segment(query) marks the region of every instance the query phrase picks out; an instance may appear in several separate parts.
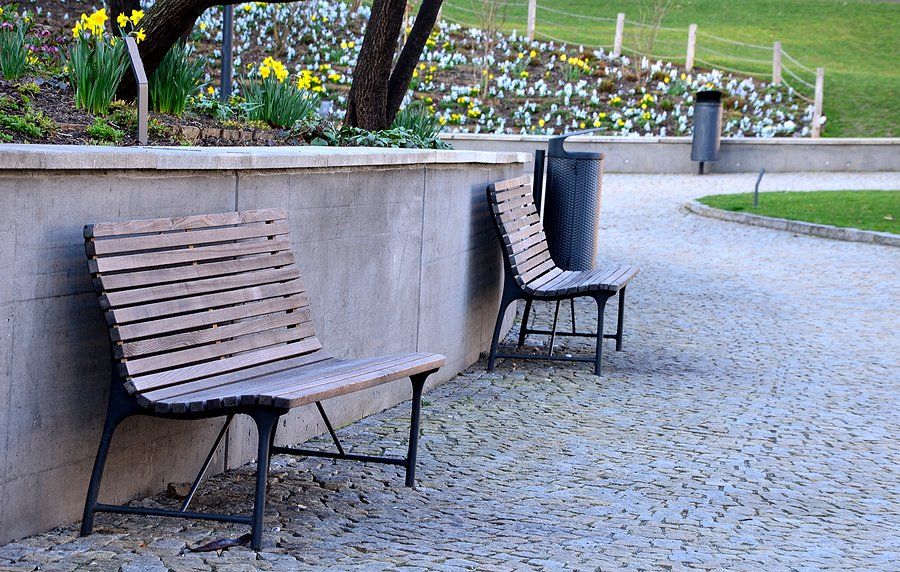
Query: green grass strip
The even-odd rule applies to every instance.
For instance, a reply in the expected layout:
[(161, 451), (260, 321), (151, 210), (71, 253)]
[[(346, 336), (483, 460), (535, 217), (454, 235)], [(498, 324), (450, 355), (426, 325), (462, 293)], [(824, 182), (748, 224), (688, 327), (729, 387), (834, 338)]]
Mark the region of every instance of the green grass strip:
[(704, 205), (728, 211), (749, 213), (778, 218), (844, 227), (900, 234), (900, 191), (812, 191), (808, 192), (760, 192), (758, 209), (753, 207), (753, 193), (748, 193), (706, 196), (697, 200)]

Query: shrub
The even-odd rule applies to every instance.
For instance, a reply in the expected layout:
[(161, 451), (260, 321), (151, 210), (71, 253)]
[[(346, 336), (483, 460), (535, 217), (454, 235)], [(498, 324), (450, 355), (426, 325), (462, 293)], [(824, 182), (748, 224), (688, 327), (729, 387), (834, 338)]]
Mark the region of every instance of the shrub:
[(204, 64), (202, 60), (191, 58), (191, 50), (185, 45), (176, 43), (164, 57), (156, 71), (149, 79), (149, 91), (151, 108), (155, 111), (179, 116), (183, 113), (189, 98), (200, 88), (200, 81), (204, 74)]
[(423, 106), (417, 102), (406, 107), (398, 112), (391, 127), (393, 128), (403, 128), (413, 133), (423, 140), (428, 140), (436, 138), (441, 129), (440, 120), (436, 115), (430, 112)]
[[(100, 115), (106, 114), (128, 65), (123, 42), (119, 37), (106, 37), (105, 24), (108, 18), (104, 9), (100, 9), (89, 16), (82, 14), (72, 31), (75, 40), (69, 50), (67, 62), (68, 74), (75, 91), (75, 107)], [(120, 34), (126, 34), (126, 29), (130, 28), (129, 33), (139, 42), (145, 38), (144, 30), (135, 28), (144, 14), (140, 11), (132, 11), (131, 18), (121, 13), (117, 22)]]
[(327, 133), (320, 138), (313, 140), (311, 144), (322, 145), (409, 148), (426, 149), (453, 149), (450, 145), (441, 139), (436, 134), (430, 137), (424, 138), (418, 134), (404, 127), (394, 127), (388, 130), (378, 131), (369, 131), (355, 127), (344, 126), (340, 130)]
[(21, 17), (11, 11), (13, 7), (8, 6), (5, 11), (0, 5), (0, 74), (4, 79), (11, 80), (18, 79), (25, 73), (28, 63), (29, 50), (26, 42), (26, 38), (31, 24), (26, 17)]
[(104, 142), (115, 143), (119, 142), (123, 139), (124, 135), (123, 131), (119, 130), (108, 123), (102, 118), (99, 117), (94, 119), (94, 123), (87, 128), (87, 134), (89, 135), (95, 140)]
[(15, 132), (35, 138), (43, 137), (56, 129), (58, 125), (40, 111), (35, 111), (29, 106), (21, 116), (8, 114), (0, 110), (0, 129)]
[(251, 71), (249, 78), (240, 80), (240, 85), (247, 104), (248, 119), (264, 121), (273, 126), (289, 128), (299, 121), (310, 117), (318, 111), (321, 102), (317, 95), (304, 89), (299, 85), (302, 81), (302, 76), (297, 84), (287, 81), (288, 74), (282, 63), (268, 56), (259, 67)]

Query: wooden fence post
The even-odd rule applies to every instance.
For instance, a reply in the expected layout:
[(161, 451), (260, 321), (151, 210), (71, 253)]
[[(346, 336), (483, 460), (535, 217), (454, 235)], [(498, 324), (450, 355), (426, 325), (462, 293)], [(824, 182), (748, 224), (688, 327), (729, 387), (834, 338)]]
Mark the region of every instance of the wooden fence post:
[(616, 26), (612, 56), (617, 57), (621, 55), (623, 42), (625, 18), (625, 13), (618, 13), (617, 15)]
[(818, 67), (816, 71), (815, 93), (812, 132), (812, 137), (816, 138), (820, 137), (821, 131), (820, 121), (821, 122), (823, 107), (824, 85), (824, 68)]
[(779, 41), (775, 41), (773, 48), (772, 73), (772, 83), (775, 85), (781, 85), (782, 81), (782, 43)]
[(694, 65), (696, 41), (697, 25), (695, 24), (690, 24), (688, 31), (688, 40), (687, 47), (685, 68), (687, 72), (691, 72)]
[(526, 36), (529, 41), (533, 41), (535, 37), (536, 21), (536, 16), (537, 0), (528, 0), (527, 23), (527, 32)]

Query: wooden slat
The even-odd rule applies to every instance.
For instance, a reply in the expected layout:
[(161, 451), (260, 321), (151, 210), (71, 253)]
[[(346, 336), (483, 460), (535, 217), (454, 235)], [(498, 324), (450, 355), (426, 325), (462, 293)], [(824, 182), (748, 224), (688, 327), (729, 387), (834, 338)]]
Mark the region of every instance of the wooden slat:
[(302, 355), (283, 359), (231, 372), (203, 378), (197, 380), (146, 391), (137, 395), (140, 402), (145, 407), (157, 402), (156, 411), (168, 411), (172, 408), (159, 404), (160, 400), (170, 399), (183, 395), (239, 382), (255, 383), (269, 375), (298, 368), (304, 366), (329, 362), (334, 360), (333, 356), (324, 351), (320, 350)]
[(249, 256), (233, 260), (227, 260), (219, 262), (211, 262), (150, 270), (112, 274), (106, 273), (100, 278), (95, 278), (95, 284), (99, 290), (108, 291), (126, 288), (143, 287), (172, 282), (180, 282), (218, 276), (222, 276), (250, 271), (289, 265), (294, 263), (293, 252), (285, 251), (273, 255), (267, 252), (260, 255)]
[(115, 358), (129, 358), (190, 347), (200, 345), (267, 330), (299, 325), (309, 322), (309, 312), (287, 312), (276, 314), (267, 314), (238, 322), (216, 327), (211, 327), (165, 336), (161, 336), (114, 345), (113, 349)]
[(535, 279), (529, 284), (526, 285), (520, 278), (517, 278), (519, 285), (525, 288), (533, 290), (540, 287), (542, 285), (559, 279), (566, 274), (566, 273), (557, 267), (545, 274)]
[(266, 375), (236, 379), (229, 383), (215, 382), (216, 378), (181, 384), (164, 389), (146, 393), (147, 397), (167, 393), (160, 401), (167, 403), (177, 408), (180, 402), (190, 408), (200, 407), (204, 409), (212, 407), (237, 405), (250, 395), (258, 399), (262, 391), (277, 392), (286, 388), (301, 386), (304, 379), (324, 377), (335, 371), (346, 369), (348, 363), (356, 363), (362, 369), (377, 361), (384, 361), (383, 356), (358, 360), (332, 359), (311, 364), (310, 367), (289, 368)]
[(234, 244), (223, 244), (169, 251), (152, 252), (119, 256), (96, 258), (89, 260), (89, 268), (92, 273), (98, 273), (145, 269), (156, 267), (199, 262), (211, 260), (235, 258), (241, 256), (284, 251), (290, 249), (290, 242), (282, 236), (274, 239), (255, 240)]
[(263, 297), (258, 301), (209, 311), (118, 326), (110, 330), (112, 341), (131, 340), (161, 335), (176, 331), (197, 328), (279, 312), (292, 310), (305, 321), (309, 315), (309, 300), (307, 294), (302, 292), (285, 297), (277, 290), (272, 290), (272, 294), (279, 297), (268, 298)]
[(546, 243), (546, 236), (542, 229), (541, 231), (525, 239), (521, 240), (514, 244), (508, 245), (510, 253), (515, 254), (521, 253), (533, 245), (541, 243)]
[(132, 234), (182, 230), (280, 220), (286, 220), (286, 213), (284, 209), (278, 208), (224, 213), (195, 215), (180, 217), (137, 220), (121, 222), (102, 222), (85, 226), (84, 231), (85, 238), (110, 236), (118, 236)]
[(203, 229), (170, 233), (120, 237), (100, 240), (89, 240), (86, 244), (86, 251), (88, 255), (100, 256), (125, 253), (129, 253), (157, 249), (172, 249), (183, 247), (278, 236), (288, 234), (289, 230), (285, 223), (261, 223), (234, 227)]
[(524, 185), (501, 191), (496, 191), (493, 196), (493, 200), (499, 203), (511, 200), (520, 196), (533, 196), (533, 191), (531, 185)]
[(538, 222), (527, 226), (521, 226), (514, 231), (504, 235), (504, 242), (508, 245), (513, 246), (529, 238), (538, 234), (543, 234), (543, 227), (538, 220)]
[[(310, 369), (288, 370), (253, 380), (241, 381), (174, 397), (165, 400), (170, 403), (181, 402), (199, 403), (205, 405), (207, 401), (219, 401), (226, 406), (232, 406), (241, 403), (250, 404), (248, 397), (258, 400), (263, 395), (275, 396), (314, 384), (337, 380), (348, 375), (348, 370), (352, 369), (353, 373), (363, 375), (378, 371), (390, 365), (402, 364), (413, 359), (406, 355), (401, 355), (355, 360), (340, 360)], [(262, 402), (262, 404), (271, 404), (271, 400)]]
[(496, 192), (499, 192), (518, 187), (531, 185), (531, 177), (526, 175), (497, 182), (496, 182), (491, 185)]
[(515, 232), (520, 227), (534, 224), (540, 222), (539, 214), (533, 208), (527, 209), (523, 208), (501, 214), (499, 217), (503, 225), (504, 230), (511, 232)]
[(545, 249), (535, 256), (522, 262), (520, 262), (512, 266), (514, 271), (519, 274), (523, 274), (535, 267), (551, 259), (549, 251)]
[[(328, 383), (319, 384), (315, 387), (305, 387), (276, 397), (272, 403), (276, 406), (292, 408), (349, 393), (362, 390), (397, 379), (440, 368), (446, 363), (442, 355), (438, 360), (433, 356), (427, 356), (405, 364), (402, 369), (395, 369), (386, 368), (374, 375), (357, 375)], [(264, 403), (268, 401), (264, 396)]]
[(279, 344), (297, 341), (312, 336), (313, 331), (310, 325), (300, 327), (273, 329), (237, 337), (232, 340), (192, 347), (124, 361), (120, 365), (120, 369), (125, 376), (138, 376), (153, 372), (206, 361), (218, 358), (226, 358), (238, 353), (262, 348)]
[(526, 284), (530, 281), (546, 273), (556, 267), (554, 262), (552, 259), (548, 259), (535, 267), (521, 274), (521, 278)]
[(546, 252), (549, 257), (549, 249), (546, 243), (540, 242), (532, 246), (517, 254), (513, 254), (509, 256), (511, 266), (516, 267), (526, 261), (542, 254)]
[(104, 293), (100, 297), (100, 303), (102, 308), (122, 307), (152, 301), (157, 301), (216, 292), (299, 279), (300, 275), (298, 268), (294, 265), (275, 269), (266, 269), (221, 277), (188, 281), (141, 288)]
[(206, 310), (269, 298), (299, 293), (305, 289), (299, 279), (291, 281), (250, 287), (242, 289), (177, 299), (122, 308), (115, 308), (106, 312), (107, 321), (112, 324), (123, 324), (131, 322), (147, 320), (178, 314)]
[(308, 338), (298, 342), (269, 347), (241, 354), (223, 359), (145, 375), (129, 379), (126, 383), (127, 388), (132, 392), (140, 392), (152, 389), (243, 369), (252, 366), (312, 352), (321, 349), (321, 345), (317, 338)]
[(496, 208), (497, 215), (505, 212), (524, 207), (530, 203), (533, 204), (533, 197), (529, 196), (522, 196), (524, 197), (515, 198), (502, 203), (497, 203)]

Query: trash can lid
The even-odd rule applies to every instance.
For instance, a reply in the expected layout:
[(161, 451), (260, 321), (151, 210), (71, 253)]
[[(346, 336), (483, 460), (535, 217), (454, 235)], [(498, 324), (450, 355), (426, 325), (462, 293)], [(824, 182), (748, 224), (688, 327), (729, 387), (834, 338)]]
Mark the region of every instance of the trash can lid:
[(588, 130), (566, 133), (562, 135), (551, 137), (548, 143), (548, 157), (579, 159), (590, 159), (599, 160), (604, 158), (603, 153), (581, 152), (569, 152), (564, 149), (564, 144), (566, 139), (571, 136), (576, 136), (591, 133), (600, 129), (590, 129)]
[(696, 102), (703, 102), (720, 103), (722, 96), (722, 92), (717, 90), (705, 90), (697, 92), (696, 97)]

